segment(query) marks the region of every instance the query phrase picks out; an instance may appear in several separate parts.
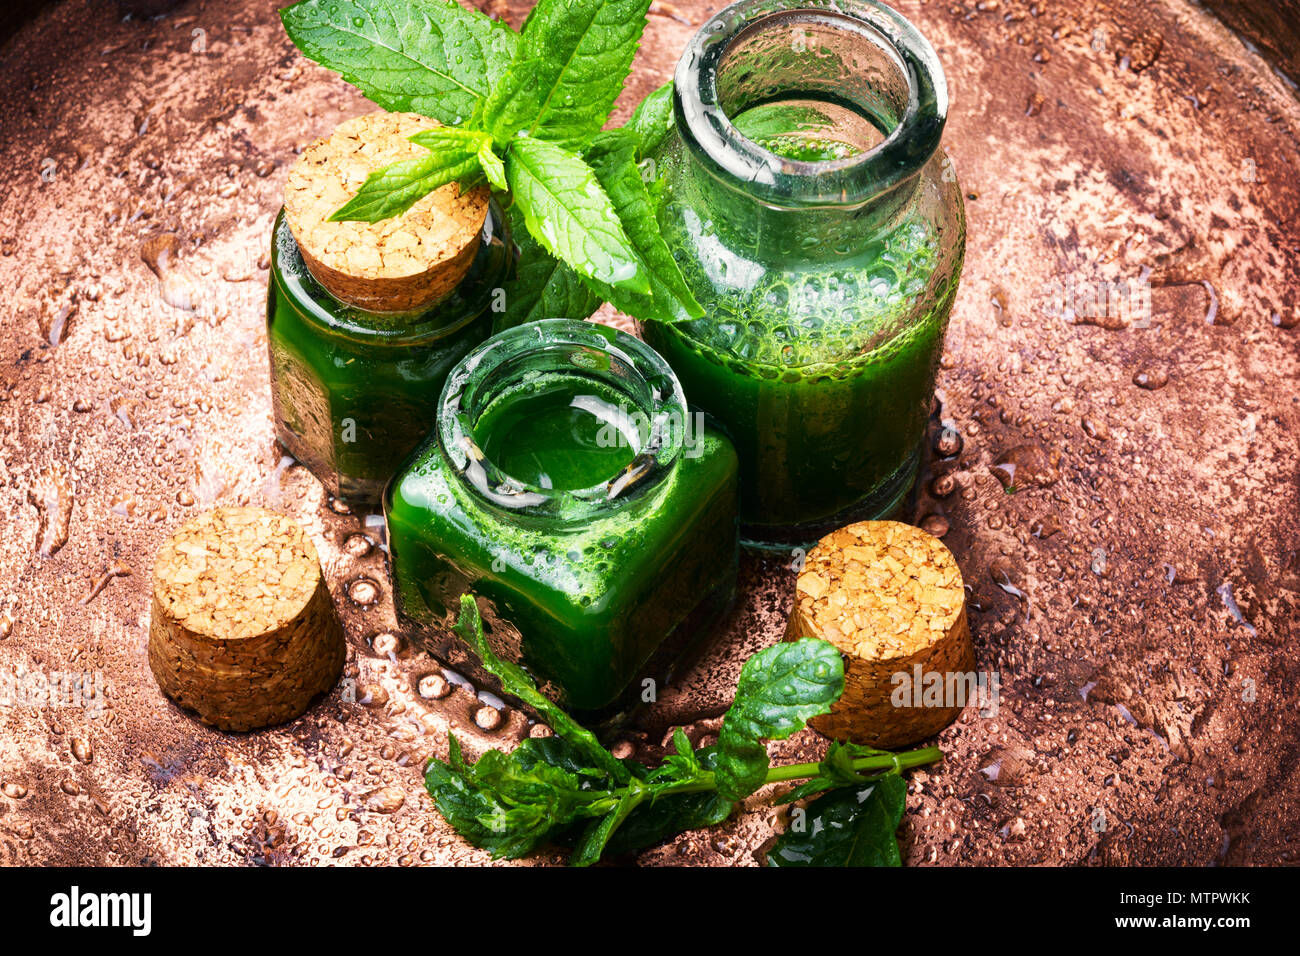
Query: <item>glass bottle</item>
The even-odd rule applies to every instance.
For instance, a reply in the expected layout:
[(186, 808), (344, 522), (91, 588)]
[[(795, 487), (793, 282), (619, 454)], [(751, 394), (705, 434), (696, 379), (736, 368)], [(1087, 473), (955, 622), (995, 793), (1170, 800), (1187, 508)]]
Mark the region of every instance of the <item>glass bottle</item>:
[(384, 498), (396, 608), (403, 624), (426, 636), (425, 643), (455, 666), (474, 670), (472, 656), (447, 636), (463, 593), (472, 590), (479, 601), (489, 639), (500, 654), (528, 666), (548, 694), (577, 711), (609, 709), (638, 673), (661, 677), (683, 643), (732, 600), (737, 572), (737, 461), (731, 442), (688, 410), (680, 385), (665, 361), (641, 341), (609, 327), (573, 320), (545, 320), (502, 331), (468, 355), (449, 376), (440, 400), (436, 428), (391, 483)]
[(267, 309), (272, 391), (277, 438), (284, 448), (313, 472), (330, 493), (359, 508), (377, 507), (386, 482), (432, 426), (442, 385), (453, 366), (494, 331), (494, 290), (502, 286), (513, 266), (513, 253), (502, 213), (494, 201), (490, 205), (471, 266), (456, 287), (435, 304), (416, 313), (381, 313), (360, 309), (336, 299), (309, 273), (282, 209), (274, 224)]
[(938, 59), (927, 41), (897, 12), (871, 0), (743, 0), (719, 12), (692, 38), (675, 71), (674, 126), (653, 158), (662, 194), (657, 211), (662, 231), (706, 315), (673, 324), (646, 322), (642, 334), (671, 364), (692, 401), (717, 418), (734, 442), (740, 459), (742, 535), (749, 543), (772, 546), (803, 545), (850, 521), (887, 516), (896, 510), (915, 479), (943, 340), (964, 257), (965, 221), (960, 187), (939, 144), (947, 109), (946, 85)]

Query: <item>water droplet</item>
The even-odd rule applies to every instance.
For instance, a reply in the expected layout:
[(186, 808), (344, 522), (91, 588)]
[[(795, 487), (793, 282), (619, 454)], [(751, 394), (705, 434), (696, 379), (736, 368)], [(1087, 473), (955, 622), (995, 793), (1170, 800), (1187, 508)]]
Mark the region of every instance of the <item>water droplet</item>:
[(39, 524), (37, 539), (38, 554), (44, 558), (50, 557), (59, 551), (68, 541), (74, 501), (70, 489), (66, 470), (60, 462), (42, 471), (27, 490), (27, 500), (38, 510)]
[(42, 310), (38, 323), (43, 336), (51, 346), (56, 346), (66, 339), (78, 310), (78, 302), (75, 293), (53, 304)]
[(380, 596), (380, 588), (377, 582), (367, 577), (361, 577), (350, 583), (347, 588), (347, 595), (352, 602), (359, 606), (369, 606), (374, 604)]
[(949, 531), (950, 527), (948, 519), (942, 515), (938, 514), (929, 514), (921, 522), (920, 527), (928, 533), (936, 537), (941, 538)]
[(1145, 367), (1135, 373), (1132, 379), (1133, 384), (1143, 389), (1150, 390), (1157, 390), (1163, 388), (1169, 381), (1168, 373), (1162, 367)]
[(419, 694), (426, 699), (442, 699), (450, 693), (451, 685), (441, 674), (426, 674), (420, 678), (417, 686)]
[(1230, 581), (1223, 581), (1215, 591), (1220, 597), (1222, 602), (1237, 623), (1241, 624), (1252, 635), (1256, 634), (1256, 629), (1245, 617), (1235, 599)]
[(477, 709), (475, 713), (474, 718), (476, 725), (482, 729), (488, 731), (492, 731), (498, 729), (501, 725), (503, 720), (501, 712), (497, 708), (485, 705)]
[(140, 250), (141, 258), (158, 279), (160, 296), (166, 304), (181, 311), (192, 312), (197, 310), (200, 298), (198, 284), (188, 272), (176, 262), (177, 236), (171, 233), (164, 233), (150, 238), (143, 243)]
[(953, 492), (957, 490), (959, 484), (954, 472), (949, 472), (935, 477), (930, 486), (930, 492), (933, 497), (939, 499), (949, 497)]
[(405, 799), (405, 794), (400, 790), (394, 787), (384, 787), (367, 792), (362, 798), (366, 809), (376, 813), (387, 814), (395, 813), (403, 806)]
[(1081, 423), (1084, 431), (1089, 437), (1095, 440), (1102, 441), (1109, 439), (1109, 430), (1104, 421), (1096, 420), (1089, 418), (1084, 418)]
[(351, 533), (344, 539), (343, 546), (345, 552), (355, 558), (362, 558), (370, 554), (373, 549), (373, 542), (367, 535), (360, 533)]
[(369, 639), (369, 643), (374, 652), (379, 656), (394, 660), (405, 651), (405, 642), (402, 637), (394, 633), (385, 631), (375, 634)]
[(636, 749), (634, 744), (628, 740), (624, 739), (616, 742), (611, 748), (611, 752), (615, 758), (620, 760), (629, 759), (635, 755)]
[(1046, 539), (1058, 533), (1062, 530), (1059, 520), (1055, 514), (1049, 514), (1032, 520), (1030, 527), (1030, 534), (1036, 537)]
[(961, 434), (954, 427), (944, 426), (934, 440), (934, 451), (940, 458), (951, 458), (960, 454), (964, 443)]

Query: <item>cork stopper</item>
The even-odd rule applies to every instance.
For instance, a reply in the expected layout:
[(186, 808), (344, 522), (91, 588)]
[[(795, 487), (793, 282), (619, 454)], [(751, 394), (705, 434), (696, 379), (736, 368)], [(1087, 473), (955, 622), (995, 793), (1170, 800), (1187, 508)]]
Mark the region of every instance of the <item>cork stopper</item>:
[(410, 136), (439, 124), (416, 114), (378, 111), (343, 122), (330, 136), (310, 144), (291, 168), (285, 189), (286, 219), (309, 271), (324, 288), (341, 301), (375, 312), (407, 312), (430, 306), (457, 286), (471, 265), (488, 210), (490, 191), (486, 185), (462, 193), (458, 183), (447, 184), (420, 199), (401, 215), (373, 223), (355, 221), (333, 222), (329, 218), (358, 192), (369, 174), (392, 163), (427, 155), (429, 150), (408, 141)]
[(244, 731), (284, 722), (303, 713), (314, 696), (330, 689), (339, 678), (345, 657), (344, 637), (320, 568), (317, 552), (300, 527), (288, 518), (260, 508), (232, 507), (213, 510), (188, 521), (159, 549), (154, 568), (149, 663), (160, 688), (179, 705), (195, 712), (204, 723), (227, 731)]
[(974, 652), (967, 621), (962, 575), (950, 551), (935, 537), (915, 527), (894, 521), (866, 521), (850, 525), (823, 537), (809, 553), (796, 582), (795, 606), (788, 625), (787, 640), (819, 636), (842, 650), (845, 664), (845, 690), (830, 714), (812, 719), (811, 725), (825, 736), (871, 746), (894, 747), (915, 743), (938, 732), (961, 713), (969, 684), (964, 680), (950, 682), (959, 694), (923, 696), (915, 678), (922, 674), (921, 686), (933, 686), (935, 672), (947, 691), (950, 675), (971, 675), (974, 668)]

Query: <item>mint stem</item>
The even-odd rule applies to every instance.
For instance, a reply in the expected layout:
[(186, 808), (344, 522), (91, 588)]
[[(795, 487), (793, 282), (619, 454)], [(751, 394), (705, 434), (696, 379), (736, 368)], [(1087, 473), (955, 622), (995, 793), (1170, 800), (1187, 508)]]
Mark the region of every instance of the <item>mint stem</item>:
[[(942, 758), (942, 751), (935, 746), (901, 753), (892, 753), (858, 758), (853, 761), (854, 769), (859, 771), (870, 770), (891, 770), (900, 772), (906, 769), (935, 762)], [(814, 762), (776, 767), (769, 770), (765, 780), (765, 784), (795, 780), (811, 777), (817, 774), (819, 765)]]
[[(853, 768), (858, 771), (900, 771), (935, 762), (942, 758), (942, 751), (935, 746), (901, 753), (888, 753), (858, 758), (853, 761)], [(819, 763), (803, 763), (777, 767), (769, 770), (763, 785), (815, 777), (819, 770)], [(659, 791), (657, 796), (716, 791), (715, 773), (706, 770), (691, 779)], [(599, 806), (608, 801), (611, 807), (617, 805), (619, 799), (626, 788), (611, 790), (608, 796), (593, 803), (593, 807)]]

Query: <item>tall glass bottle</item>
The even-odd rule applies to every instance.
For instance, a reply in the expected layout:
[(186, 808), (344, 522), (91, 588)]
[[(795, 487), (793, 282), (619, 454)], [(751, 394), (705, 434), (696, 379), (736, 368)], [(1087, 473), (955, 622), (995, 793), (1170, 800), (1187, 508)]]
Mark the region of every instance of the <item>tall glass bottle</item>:
[(682, 56), (675, 73), (674, 126), (654, 157), (662, 191), (658, 214), (662, 231), (706, 315), (677, 323), (645, 322), (643, 336), (670, 362), (691, 401), (714, 415), (734, 441), (740, 458), (742, 535), (751, 543), (774, 546), (802, 545), (847, 522), (885, 516), (897, 509), (916, 475), (943, 339), (964, 256), (965, 222), (960, 188), (939, 143), (948, 106), (945, 81), (935, 51), (902, 15), (873, 0), (743, 0), (723, 10), (701, 28)]

